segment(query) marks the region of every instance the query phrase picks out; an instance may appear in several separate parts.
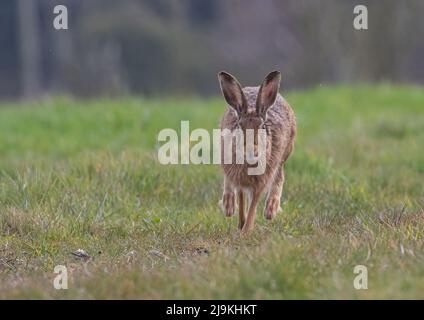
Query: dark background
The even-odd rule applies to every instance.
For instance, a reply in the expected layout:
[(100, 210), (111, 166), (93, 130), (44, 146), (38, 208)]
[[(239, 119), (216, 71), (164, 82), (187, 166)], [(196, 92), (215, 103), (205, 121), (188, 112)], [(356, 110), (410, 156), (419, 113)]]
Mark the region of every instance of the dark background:
[[(216, 73), (224, 69), (238, 76), (245, 85), (256, 84), (269, 71), (276, 69), (283, 71), (283, 87), (288, 88), (301, 88), (319, 85), (390, 81), (396, 83), (424, 83), (424, 0), (395, 1), (309, 0), (233, 0), (120, 0), (1, 0), (0, 8), (0, 99), (32, 98), (47, 94), (69, 94), (86, 97), (104, 95), (112, 96), (127, 94), (158, 95), (204, 95), (217, 94)], [(353, 28), (353, 7), (358, 4), (368, 5), (369, 30), (359, 32)], [(67, 5), (69, 15), (69, 30), (55, 30), (53, 26), (53, 7), (59, 4)]]

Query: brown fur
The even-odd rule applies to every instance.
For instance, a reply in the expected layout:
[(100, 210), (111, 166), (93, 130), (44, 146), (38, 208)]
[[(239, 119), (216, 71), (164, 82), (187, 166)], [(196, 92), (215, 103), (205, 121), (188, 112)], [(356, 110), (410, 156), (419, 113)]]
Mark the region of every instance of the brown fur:
[[(236, 196), (238, 197), (239, 217), (239, 228), (244, 233), (253, 230), (257, 204), (260, 196), (266, 190), (267, 195), (264, 214), (267, 219), (272, 219), (281, 208), (280, 203), (284, 179), (284, 164), (292, 152), (296, 133), (296, 122), (293, 110), (284, 98), (278, 93), (280, 78), (280, 73), (276, 72), (270, 73), (265, 79), (261, 87), (246, 87), (242, 89), (237, 80), (229, 74), (221, 72), (219, 76), (223, 93), (229, 105), (221, 121), (221, 129), (235, 130), (239, 124), (242, 129), (249, 128), (256, 129), (260, 126), (267, 129), (266, 169), (263, 175), (247, 175), (248, 164), (235, 164), (236, 157), (233, 152), (232, 164), (222, 164), (224, 175), (224, 190), (221, 202), (223, 210), (227, 216), (233, 216), (235, 208)], [(247, 207), (245, 212), (245, 200), (247, 200)]]

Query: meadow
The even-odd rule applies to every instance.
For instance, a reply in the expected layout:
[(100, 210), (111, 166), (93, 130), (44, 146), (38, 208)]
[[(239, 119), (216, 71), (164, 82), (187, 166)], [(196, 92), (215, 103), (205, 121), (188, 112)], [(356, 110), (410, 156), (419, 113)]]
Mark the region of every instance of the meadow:
[[(262, 216), (263, 200), (260, 206), (255, 230), (247, 236), (241, 236), (237, 229), (237, 217), (226, 218), (217, 205), (222, 193), (222, 174), (218, 165), (160, 165), (157, 160), (157, 133), (164, 128), (174, 128), (179, 131), (181, 120), (190, 120), (190, 128), (216, 129), (225, 107), (223, 98), (177, 98), (149, 99), (137, 97), (83, 100), (62, 97), (46, 98), (33, 102), (0, 102), (0, 298), (64, 299), (125, 298), (150, 299), (367, 299), (375, 298), (424, 299), (424, 91), (422, 87), (382, 85), (375, 86), (323, 87), (284, 94), (295, 110), (298, 124), (298, 134), (294, 153), (287, 162), (281, 212), (270, 222)], [(55, 265), (65, 265), (69, 273), (68, 290), (56, 290), (53, 286)], [(368, 270), (368, 290), (356, 290), (353, 285), (355, 265), (365, 265)], [(91, 258), (83, 259), (72, 255), (78, 249), (83, 249)]]

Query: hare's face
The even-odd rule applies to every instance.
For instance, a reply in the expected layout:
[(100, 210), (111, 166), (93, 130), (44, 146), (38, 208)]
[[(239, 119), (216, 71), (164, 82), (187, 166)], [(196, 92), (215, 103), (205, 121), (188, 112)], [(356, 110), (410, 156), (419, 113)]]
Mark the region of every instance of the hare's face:
[[(247, 149), (254, 152), (250, 157), (258, 157), (260, 145), (259, 142), (261, 138), (266, 138), (267, 132), (264, 120), (263, 118), (255, 114), (247, 116), (243, 116), (239, 119), (237, 124), (237, 128), (242, 130), (244, 138), (243, 140), (244, 144), (244, 150), (248, 147), (246, 146), (250, 144), (253, 149)], [(266, 144), (261, 146), (266, 148)]]
[[(249, 137), (246, 137), (250, 134), (253, 139), (253, 142), (256, 149), (258, 144), (259, 138), (261, 133), (267, 133), (265, 123), (263, 118), (255, 114), (250, 114), (252, 115), (245, 116), (241, 116), (238, 121), (237, 126), (237, 128), (242, 130), (243, 131), (244, 139), (243, 138), (245, 146), (247, 141)], [(246, 134), (249, 130), (251, 133)], [(260, 131), (263, 130), (263, 132)]]
[(250, 115), (252, 116), (243, 116), (239, 118), (238, 123), (238, 127), (244, 131), (248, 129), (254, 130), (255, 132), (259, 130), (260, 129), (265, 129), (265, 124), (263, 118), (259, 116), (255, 115)]

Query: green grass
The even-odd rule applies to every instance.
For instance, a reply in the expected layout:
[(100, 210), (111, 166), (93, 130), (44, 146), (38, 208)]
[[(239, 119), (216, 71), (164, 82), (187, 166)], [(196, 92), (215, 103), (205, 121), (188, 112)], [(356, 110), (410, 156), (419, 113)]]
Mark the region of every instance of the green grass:
[[(381, 86), (332, 87), (285, 94), (297, 114), (298, 136), (294, 153), (287, 164), (282, 211), (271, 223), (263, 218), (261, 205), (254, 233), (245, 237), (239, 236), (236, 217), (226, 219), (216, 206), (221, 194), (222, 175), (217, 165), (161, 166), (156, 159), (158, 132), (164, 127), (179, 128), (180, 120), (190, 120), (191, 129), (203, 127), (209, 130), (216, 128), (224, 108), (223, 99), (149, 100), (135, 98), (83, 101), (59, 98), (24, 104), (2, 103), (0, 110), (0, 298), (215, 298), (219, 299), (272, 298), (281, 299), (322, 298), (424, 298), (424, 88)], [(69, 290), (54, 290), (54, 266), (67, 265), (69, 273)], [(357, 290), (353, 288), (354, 267), (361, 264), (368, 267), (368, 290)], [(69, 253), (81, 248), (95, 258), (87, 262), (79, 261)]]

